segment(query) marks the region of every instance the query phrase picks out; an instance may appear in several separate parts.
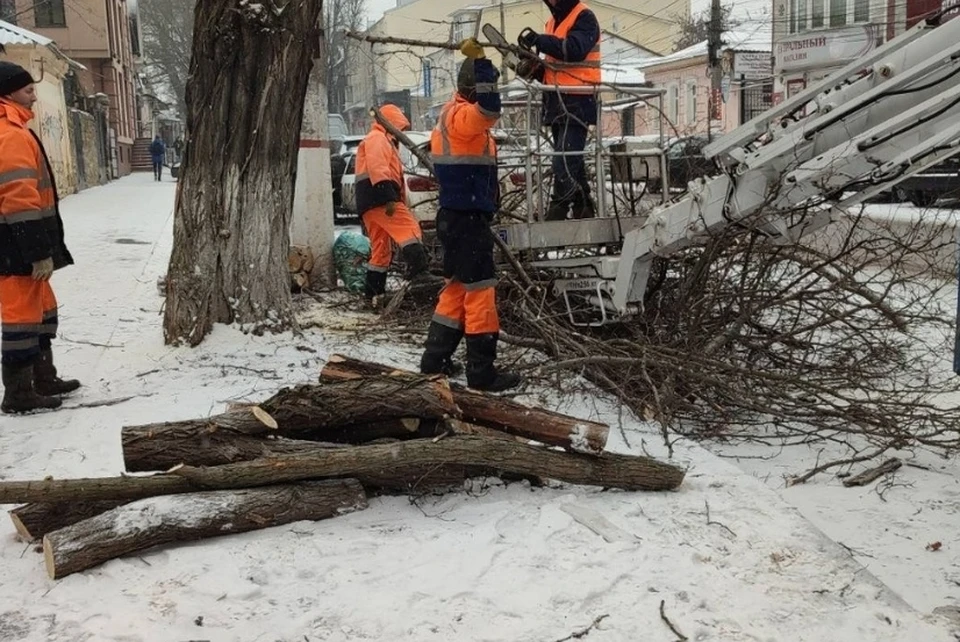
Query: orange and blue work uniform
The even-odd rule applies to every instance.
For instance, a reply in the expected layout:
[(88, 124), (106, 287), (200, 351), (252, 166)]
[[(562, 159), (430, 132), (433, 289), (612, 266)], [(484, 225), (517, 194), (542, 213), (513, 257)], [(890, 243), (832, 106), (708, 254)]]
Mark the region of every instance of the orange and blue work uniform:
[(546, 85), (570, 88), (583, 87), (583, 93), (546, 91), (543, 100), (543, 123), (550, 125), (555, 151), (571, 155), (555, 156), (552, 164), (554, 183), (551, 205), (546, 215), (547, 220), (565, 219), (572, 206), (573, 218), (590, 218), (595, 214), (590, 195), (591, 190), (583, 155), (588, 135), (588, 126), (597, 124), (597, 104), (594, 92), (601, 79), (600, 26), (595, 14), (580, 0), (560, 0), (552, 5), (545, 0), (551, 13), (544, 32), (536, 37), (534, 44), (538, 53), (542, 54), (546, 63), (538, 78)]
[(33, 263), (52, 258), (54, 270), (72, 264), (73, 260), (64, 243), (63, 224), (59, 213), (58, 198), (50, 164), (39, 140), (26, 125), (33, 117), (32, 110), (0, 97), (0, 326), (0, 349), (3, 365), (29, 364), (39, 356), (41, 349), (48, 349), (58, 327), (57, 302), (49, 282), (32, 279)]
[[(367, 265), (365, 293), (369, 299), (385, 293), (387, 274), (392, 261), (392, 243), (398, 245), (407, 266), (407, 275), (412, 277), (426, 271), (427, 265), (426, 251), (422, 244), (422, 233), (419, 223), (406, 205), (406, 191), (403, 165), (395, 141), (381, 124), (375, 123), (358, 148), (356, 168), (356, 202), (364, 229), (371, 242), (371, 255)], [(388, 103), (380, 108), (381, 115), (400, 131), (409, 129), (410, 123), (398, 107)]]
[[(490, 133), (500, 116), (501, 100), (496, 84), (499, 74), (488, 59), (467, 60), (458, 80), (459, 92), (444, 106), (431, 138), (431, 149), (439, 191), (439, 210), (437, 218), (437, 234), (443, 248), (443, 274), (447, 282), (441, 292), (429, 330), (420, 371), (430, 373), (453, 371), (452, 356), (464, 335), (467, 343), (467, 379), (470, 386), (482, 389), (502, 389), (506, 379), (499, 375), (494, 365), (500, 324), (496, 306), (495, 287), (497, 283), (494, 259), (494, 242), (490, 225), (498, 208), (499, 189), (496, 145)], [(465, 68), (467, 79), (472, 76), (473, 86), (462, 83)]]

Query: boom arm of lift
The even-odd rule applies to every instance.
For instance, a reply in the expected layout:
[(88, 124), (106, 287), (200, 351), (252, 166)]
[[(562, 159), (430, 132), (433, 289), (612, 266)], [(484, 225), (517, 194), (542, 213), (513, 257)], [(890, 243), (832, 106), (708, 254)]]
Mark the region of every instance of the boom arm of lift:
[(686, 196), (654, 210), (642, 224), (624, 230), (621, 256), (600, 257), (556, 268), (574, 276), (559, 285), (587, 291), (607, 292), (612, 314), (622, 314), (642, 301), (653, 258), (666, 257), (733, 224), (746, 225), (776, 244), (791, 244), (832, 221), (847, 209), (960, 152), (960, 19), (941, 22), (939, 16), (918, 25), (869, 54), (712, 143), (704, 150), (724, 171), (718, 176), (691, 182)]

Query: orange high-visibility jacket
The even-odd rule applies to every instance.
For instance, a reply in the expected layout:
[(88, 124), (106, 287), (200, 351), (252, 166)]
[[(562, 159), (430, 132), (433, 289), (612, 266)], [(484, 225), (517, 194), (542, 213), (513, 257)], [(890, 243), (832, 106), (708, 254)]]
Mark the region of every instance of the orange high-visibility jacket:
[[(361, 215), (368, 210), (394, 202), (404, 203), (406, 191), (402, 161), (396, 143), (383, 126), (375, 122), (371, 130), (361, 143), (357, 151), (356, 174), (356, 202), (357, 210)], [(410, 123), (399, 108), (392, 104), (388, 104), (379, 109), (385, 119), (401, 131), (409, 128)]]
[(499, 191), (496, 143), (489, 131), (496, 123), (500, 115), (484, 109), (481, 105), (470, 102), (458, 93), (442, 110), (440, 117), (431, 137), (431, 152), (439, 185), (439, 204), (441, 208), (460, 211), (491, 213), (497, 211)]
[(0, 275), (31, 275), (32, 263), (52, 257), (56, 269), (74, 263), (64, 243), (62, 222), (59, 215), (58, 198), (51, 168), (43, 147), (36, 135), (26, 125), (33, 117), (33, 111), (0, 97)]
[[(565, 62), (549, 55), (544, 56), (547, 63), (544, 74), (543, 83), (547, 85), (577, 86), (595, 85), (601, 83), (601, 49), (598, 41), (582, 62)], [(562, 40), (566, 38), (569, 32), (576, 22), (579, 15), (589, 8), (582, 2), (577, 4), (558, 25), (553, 17), (548, 20), (545, 32)]]

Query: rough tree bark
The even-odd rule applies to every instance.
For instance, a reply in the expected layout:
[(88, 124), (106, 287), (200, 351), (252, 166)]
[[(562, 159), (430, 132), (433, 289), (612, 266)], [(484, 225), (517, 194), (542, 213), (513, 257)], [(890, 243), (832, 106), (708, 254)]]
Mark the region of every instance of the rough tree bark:
[(417, 430), (420, 422), (403, 419), (431, 418), (435, 419), (460, 415), (445, 381), (422, 378), (412, 381), (398, 377), (383, 376), (350, 381), (326, 382), (319, 385), (304, 385), (282, 390), (255, 407), (265, 412), (277, 424), (275, 428), (267, 425), (253, 412), (254, 408), (241, 408), (207, 418), (124, 427), (121, 435), (125, 446), (134, 443), (146, 450), (151, 449), (150, 442), (160, 435), (169, 435), (170, 439), (197, 440), (218, 430), (256, 435), (266, 433), (289, 438), (333, 442), (360, 443), (386, 437), (407, 438)]
[(261, 529), (303, 520), (320, 520), (366, 508), (367, 502), (363, 487), (355, 480), (312, 482), (253, 489), (207, 492), (146, 499), (121, 506), (89, 519), (47, 534), (42, 540), (47, 572), (52, 580), (96, 566), (114, 558), (172, 542), (189, 541)]
[(289, 236), (303, 107), (323, 0), (264, 0), (254, 3), (243, 0), (201, 0), (197, 1), (190, 79), (186, 92), (187, 138), (175, 211), (174, 246), (168, 271), (164, 331), (166, 342), (197, 345), (216, 323), (237, 323), (254, 332), (285, 329), (293, 323), (287, 263), (290, 242)]
[[(149, 439), (133, 438), (125, 431), (123, 441), (123, 454), (126, 471), (133, 472), (166, 471), (179, 465), (192, 466), (217, 466), (280, 456), (306, 456), (321, 455), (326, 451), (337, 446), (309, 441), (286, 439), (267, 439), (226, 429), (208, 431), (182, 427), (175, 430), (162, 430), (151, 435)], [(354, 474), (368, 491), (402, 493), (431, 491), (455, 486), (472, 477), (497, 476), (496, 468), (459, 465), (405, 465), (401, 460), (391, 465)], [(40, 519), (39, 510), (34, 510), (35, 519)], [(42, 504), (28, 504), (25, 509)], [(43, 506), (58, 506), (58, 504), (43, 504)], [(466, 435), (467, 427), (461, 432)]]
[[(590, 454), (603, 453), (608, 437), (609, 427), (604, 424), (580, 419), (539, 408), (530, 407), (504, 398), (478, 393), (453, 385), (453, 398), (460, 410), (464, 421), (483, 426), (546, 444), (560, 446), (572, 451)], [(415, 378), (415, 374), (380, 364), (355, 359), (341, 355), (332, 355), (321, 372), (321, 381), (334, 381), (364, 380), (368, 377), (408, 375)]]
[(386, 470), (400, 463), (411, 466), (449, 465), (482, 466), (517, 474), (558, 480), (569, 483), (630, 490), (674, 490), (684, 481), (685, 470), (647, 457), (606, 453), (598, 457), (567, 453), (504, 440), (475, 437), (458, 436), (438, 440), (419, 440), (327, 450), (309, 456), (289, 455), (206, 468), (183, 466), (165, 473), (144, 477), (121, 476), (113, 478), (0, 482), (0, 504), (61, 501), (86, 501), (108, 499), (137, 499), (152, 496), (216, 489), (248, 488), (288, 482), (335, 477), (351, 477), (368, 472)]
[(19, 537), (25, 541), (33, 541), (41, 538), (48, 533), (74, 524), (122, 505), (127, 502), (114, 500), (105, 501), (48, 503), (44, 502), (29, 504), (11, 510), (9, 514)]

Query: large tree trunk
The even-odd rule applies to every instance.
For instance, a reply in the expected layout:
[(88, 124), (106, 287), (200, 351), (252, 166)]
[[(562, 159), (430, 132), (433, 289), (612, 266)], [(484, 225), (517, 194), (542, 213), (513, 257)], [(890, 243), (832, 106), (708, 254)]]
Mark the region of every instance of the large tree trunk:
[(363, 489), (356, 480), (340, 480), (275, 486), (253, 489), (207, 492), (146, 499), (124, 505), (97, 516), (47, 534), (43, 540), (44, 556), (49, 577), (56, 579), (96, 566), (114, 558), (172, 542), (190, 541), (266, 528), (303, 520), (319, 520), (366, 508), (367, 504)]
[[(317, 385), (304, 385), (282, 390), (257, 406), (237, 409), (207, 418), (125, 427), (121, 430), (124, 448), (133, 443), (148, 453), (151, 448), (164, 448), (175, 439), (183, 439), (186, 446), (222, 430), (229, 433), (268, 434), (296, 439), (342, 443), (362, 443), (382, 438), (410, 438), (420, 425), (418, 419), (436, 419), (460, 415), (446, 381), (422, 378), (412, 382), (404, 378), (384, 376), (361, 380), (327, 382)], [(149, 442), (163, 436), (164, 445), (151, 447)], [(277, 423), (275, 428), (264, 421)]]
[(216, 323), (238, 323), (255, 332), (289, 327), (292, 322), (287, 256), (302, 113), (314, 48), (308, 44), (317, 41), (322, 0), (296, 0), (279, 5), (273, 2), (249, 3), (239, 0), (197, 0), (190, 79), (186, 92), (187, 113), (186, 150), (179, 181), (174, 226), (174, 243), (167, 279), (164, 331), (166, 342), (198, 344)]
[(0, 504), (113, 499), (136, 499), (157, 495), (184, 493), (201, 490), (256, 487), (279, 483), (334, 477), (352, 477), (360, 474), (391, 469), (401, 463), (406, 466), (458, 465), (487, 467), (516, 474), (553, 479), (570, 483), (631, 490), (673, 490), (682, 483), (685, 473), (681, 468), (646, 457), (605, 453), (598, 457), (560, 452), (505, 440), (459, 436), (438, 440), (419, 440), (327, 450), (308, 456), (282, 456), (208, 468), (183, 466), (166, 473), (145, 477), (122, 476), (113, 478), (0, 482)]
[[(125, 427), (123, 437), (123, 454), (126, 471), (133, 472), (164, 471), (179, 465), (198, 467), (205, 466), (217, 466), (280, 456), (308, 456), (321, 455), (331, 448), (344, 447), (310, 441), (283, 439), (267, 439), (228, 430), (189, 430), (181, 427), (174, 430), (160, 430), (145, 438), (139, 434), (134, 439)], [(354, 475), (369, 491), (408, 492), (420, 492), (451, 488), (472, 477), (497, 475), (498, 470), (488, 467), (456, 465), (406, 465), (402, 460), (391, 465), (358, 473)]]
[[(477, 393), (453, 384), (453, 398), (461, 411), (463, 420), (470, 423), (503, 431), (514, 435), (546, 444), (560, 446), (572, 451), (590, 454), (598, 454), (604, 451), (610, 428), (604, 424), (580, 419), (539, 408), (529, 407), (505, 398)], [(321, 372), (321, 381), (365, 380), (370, 377), (389, 376), (419, 376), (392, 367), (333, 354)]]
[(106, 501), (49, 503), (45, 502), (29, 504), (11, 510), (9, 514), (19, 537), (25, 541), (33, 541), (41, 538), (48, 533), (69, 526), (117, 507), (127, 502), (120, 500), (104, 500)]

